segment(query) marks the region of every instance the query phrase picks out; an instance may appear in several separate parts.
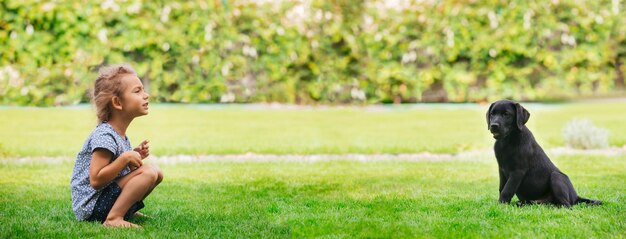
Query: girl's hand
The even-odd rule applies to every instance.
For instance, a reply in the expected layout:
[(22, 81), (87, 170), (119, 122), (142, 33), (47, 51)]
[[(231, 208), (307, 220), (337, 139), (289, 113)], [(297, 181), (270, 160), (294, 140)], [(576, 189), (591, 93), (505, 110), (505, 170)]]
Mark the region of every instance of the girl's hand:
[(133, 171), (138, 168), (142, 166), (143, 163), (142, 160), (140, 153), (135, 151), (128, 151), (119, 156), (128, 158), (128, 167), (129, 167), (131, 171)]
[(149, 155), (149, 141), (147, 140), (145, 140), (135, 148), (134, 147), (134, 151), (138, 152), (140, 155), (142, 160), (148, 157)]

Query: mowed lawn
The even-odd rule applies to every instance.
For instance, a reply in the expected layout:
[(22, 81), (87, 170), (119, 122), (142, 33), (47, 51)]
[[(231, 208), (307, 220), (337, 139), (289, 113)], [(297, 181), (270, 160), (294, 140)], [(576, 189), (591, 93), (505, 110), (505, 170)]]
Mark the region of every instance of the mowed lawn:
[[(127, 133), (133, 144), (138, 144), (144, 139), (151, 139), (151, 150), (154, 155), (201, 154), (240, 154), (245, 153), (284, 154), (405, 153), (425, 152), (440, 153), (453, 153), (477, 149), (489, 149), (493, 144), (493, 140), (487, 129), (485, 113), (489, 105), (462, 104), (458, 105), (426, 105), (409, 106), (333, 108), (275, 109), (268, 107), (231, 106), (157, 105), (151, 106), (150, 115), (135, 119)], [(0, 156), (75, 156), (96, 123), (95, 111), (89, 106), (58, 108), (18, 108), (8, 107), (0, 108)], [(562, 129), (568, 121), (578, 118), (590, 119), (598, 126), (610, 130), (609, 144), (620, 147), (626, 144), (626, 102), (609, 103), (545, 104), (524, 104), (531, 114), (528, 125), (544, 148), (563, 146)]]
[(144, 230), (106, 229), (99, 224), (75, 221), (71, 208), (69, 181), (72, 165), (70, 160), (46, 162), (3, 161), (0, 166), (0, 238), (83, 238), (92, 237), (155, 238), (280, 238), (297, 237), (350, 238), (360, 237), (393, 238), (420, 237), (456, 238), (623, 238), (626, 230), (626, 188), (626, 161), (625, 157), (601, 156), (564, 156), (552, 157), (556, 164), (569, 175), (580, 195), (604, 201), (605, 205), (593, 207), (578, 205), (569, 210), (550, 206), (535, 206), (519, 207), (497, 203), (497, 168), (493, 159), (488, 156), (472, 158), (458, 158), (442, 161), (380, 161), (366, 162), (342, 160), (334, 161), (204, 162), (171, 164), (160, 162), (166, 176), (165, 182), (146, 200), (147, 207), (141, 211), (155, 218), (133, 222), (143, 225)]
[[(440, 160), (406, 161), (396, 160), (374, 161), (339, 160), (327, 161), (228, 161), (172, 163), (150, 158), (151, 163), (159, 164), (165, 173), (166, 180), (146, 201), (144, 212), (154, 218), (135, 222), (144, 226), (143, 230), (106, 229), (96, 223), (77, 222), (72, 212), (69, 184), (74, 156), (96, 123), (90, 107), (56, 108), (0, 108), (0, 238), (84, 238), (88, 237), (163, 238), (175, 237), (194, 238), (271, 238), (304, 237), (343, 238), (365, 237), (404, 238), (408, 237), (533, 238), (541, 237), (586, 238), (623, 238), (626, 230), (626, 155), (550, 155), (555, 163), (569, 176), (581, 196), (604, 201), (604, 205), (596, 207), (577, 205), (570, 210), (548, 206), (519, 207), (497, 203), (498, 193), (497, 165), (489, 149), (494, 142), (487, 130), (485, 119), (486, 105), (426, 105), (394, 107), (278, 109), (246, 106), (223, 107), (153, 105), (150, 115), (136, 120), (128, 133), (134, 145), (145, 138), (150, 139), (152, 154), (158, 156), (186, 154), (305, 154), (382, 153), (386, 154), (427, 152), (452, 154), (469, 150), (488, 150), (483, 154), (458, 155)], [(626, 104), (622, 103), (595, 104), (527, 104), (531, 117), (528, 125), (544, 148), (562, 147), (561, 129), (572, 118), (590, 118), (597, 125), (610, 130), (610, 146), (621, 147), (626, 143), (624, 124)]]

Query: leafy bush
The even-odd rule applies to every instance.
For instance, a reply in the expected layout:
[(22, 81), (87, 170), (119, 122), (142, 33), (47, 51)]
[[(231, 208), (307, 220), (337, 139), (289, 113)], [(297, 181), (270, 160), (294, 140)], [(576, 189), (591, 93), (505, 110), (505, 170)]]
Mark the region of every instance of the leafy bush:
[(595, 1), (455, 1), (314, 0), (294, 1), (113, 1), (60, 1), (8, 0), (0, 2), (0, 103), (20, 105), (61, 105), (85, 102), (97, 68), (103, 64), (126, 62), (133, 64), (150, 91), (153, 100), (164, 102), (246, 102), (323, 103), (359, 103), (441, 101), (489, 101), (501, 98), (524, 100), (561, 99), (578, 95), (605, 94), (624, 87), (626, 52), (626, 24), (624, 1), (603, 0)]
[(584, 119), (575, 119), (568, 122), (563, 129), (563, 136), (566, 144), (572, 148), (583, 149), (595, 149), (604, 148), (608, 147), (608, 130), (601, 128), (596, 127), (590, 120)]

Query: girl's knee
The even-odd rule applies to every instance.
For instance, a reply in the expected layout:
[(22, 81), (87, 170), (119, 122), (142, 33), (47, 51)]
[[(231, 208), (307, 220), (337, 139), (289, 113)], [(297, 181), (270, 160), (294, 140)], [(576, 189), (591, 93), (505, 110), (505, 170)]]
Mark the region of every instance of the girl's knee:
[(159, 184), (163, 179), (163, 174), (162, 170), (158, 167), (156, 166), (152, 166), (157, 175), (156, 183)]
[(140, 173), (142, 175), (149, 178), (153, 181), (156, 181), (158, 178), (158, 173), (156, 169), (152, 166), (148, 164), (144, 164), (146, 165), (143, 165), (137, 170), (141, 170)]

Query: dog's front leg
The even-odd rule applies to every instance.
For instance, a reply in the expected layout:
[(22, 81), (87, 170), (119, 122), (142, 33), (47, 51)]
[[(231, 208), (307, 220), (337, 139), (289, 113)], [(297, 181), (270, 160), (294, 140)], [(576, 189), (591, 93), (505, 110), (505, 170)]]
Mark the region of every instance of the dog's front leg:
[(500, 167), (499, 174), (499, 190), (499, 194), (501, 194), (507, 181), (507, 178), (503, 169), (501, 168)]
[(526, 172), (522, 170), (518, 170), (510, 173), (508, 179), (505, 184), (504, 187), (500, 193), (499, 202), (502, 203), (510, 203), (513, 196), (516, 192), (521, 183), (524, 176)]

